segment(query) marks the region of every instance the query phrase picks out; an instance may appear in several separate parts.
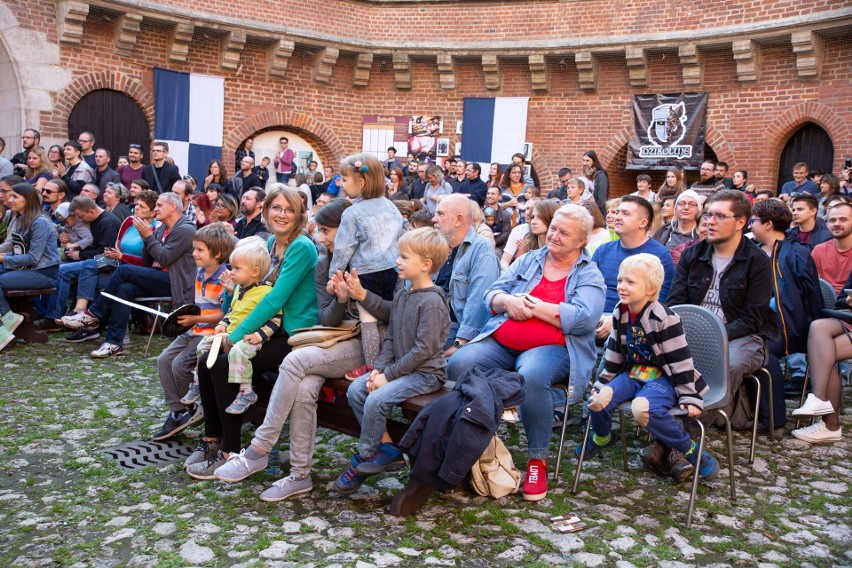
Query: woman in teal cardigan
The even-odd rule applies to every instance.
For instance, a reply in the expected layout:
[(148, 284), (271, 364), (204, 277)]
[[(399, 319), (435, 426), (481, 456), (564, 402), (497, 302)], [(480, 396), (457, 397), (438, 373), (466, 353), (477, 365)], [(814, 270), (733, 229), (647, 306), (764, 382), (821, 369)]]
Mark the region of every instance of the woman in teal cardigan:
[(229, 414), (224, 411), (237, 394), (239, 384), (228, 382), (228, 364), (226, 347), (253, 333), (278, 312), (283, 312), (283, 334), (272, 338), (258, 353), (253, 361), (253, 387), (262, 401), (268, 399), (272, 385), (262, 377), (266, 373), (276, 371), (290, 349), (287, 339), (293, 330), (318, 324), (317, 294), (314, 279), (314, 271), (318, 258), (316, 247), (303, 231), (307, 223), (306, 210), (298, 193), (280, 184), (272, 184), (263, 204), (262, 217), (271, 234), (267, 245), (273, 262), (267, 280), (273, 283), (273, 287), (252, 312), (223, 342), (223, 349), (212, 368), (208, 369), (204, 361), (197, 367), (202, 404), (205, 412), (205, 432), (197, 449), (185, 462), (192, 477), (199, 479), (214, 479), (213, 471), (225, 463), (232, 452), (237, 453), (241, 450), (240, 435), (242, 416)]

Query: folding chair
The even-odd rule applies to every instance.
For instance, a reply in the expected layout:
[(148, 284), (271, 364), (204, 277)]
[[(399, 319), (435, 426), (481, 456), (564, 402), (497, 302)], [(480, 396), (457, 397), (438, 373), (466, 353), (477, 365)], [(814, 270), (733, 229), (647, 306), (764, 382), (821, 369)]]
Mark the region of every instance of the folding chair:
[[(731, 502), (736, 500), (732, 431), (729, 418), (723, 409), (730, 403), (731, 393), (728, 387), (728, 340), (724, 325), (718, 317), (708, 310), (699, 306), (687, 305), (671, 307), (680, 316), (696, 369), (701, 373), (710, 390), (704, 397), (704, 415), (717, 411), (725, 419)], [(694, 471), (687, 516), (687, 528), (691, 527), (696, 497), (702, 455), (704, 448), (705, 430), (701, 420), (694, 420), (701, 431), (697, 450), (698, 456)], [(624, 412), (630, 410), (632, 401), (628, 401), (618, 407), (624, 472), (629, 470), (626, 443)], [(576, 494), (589, 436), (590, 419), (586, 425), (579, 458), (571, 491)], [(676, 407), (669, 412), (674, 416), (686, 417), (687, 412)]]

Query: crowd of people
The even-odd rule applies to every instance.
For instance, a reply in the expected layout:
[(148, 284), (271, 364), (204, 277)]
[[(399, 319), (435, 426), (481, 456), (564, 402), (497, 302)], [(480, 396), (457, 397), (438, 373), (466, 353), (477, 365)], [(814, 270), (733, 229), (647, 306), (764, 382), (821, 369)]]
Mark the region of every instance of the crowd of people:
[[(711, 481), (720, 464), (706, 450), (696, 473), (697, 444), (668, 411), (677, 405), (691, 417), (700, 417), (707, 386), (694, 365), (673, 305), (692, 304), (711, 310), (724, 324), (729, 342), (729, 387), (734, 394), (727, 412), (736, 428), (769, 429), (769, 404), (753, 417), (753, 394), (741, 385), (743, 376), (767, 367), (774, 389), (775, 427), (786, 424), (784, 394), (804, 377), (807, 356), (812, 391), (793, 415), (816, 420), (791, 434), (809, 444), (839, 441), (840, 377), (834, 363), (852, 358), (852, 324), (821, 316), (820, 278), (832, 285), (838, 310), (852, 306), (852, 167), (833, 177), (797, 164), (779, 196), (751, 185), (744, 169), (727, 178), (728, 165), (705, 160), (696, 182), (687, 187), (683, 170), (670, 169), (659, 189), (645, 173), (636, 178), (636, 193), (610, 199), (608, 176), (593, 150), (583, 154), (578, 175), (563, 167), (553, 190), (537, 187), (522, 153), (506, 165), (493, 163), (484, 179), (480, 164), (452, 158), (442, 166), (410, 156), (404, 165), (391, 147), (384, 163), (369, 153), (355, 154), (323, 172), (293, 173), (293, 154), (282, 137), (280, 153), (256, 166), (251, 139), (239, 146), (231, 178), (222, 162), (213, 160), (202, 183), (180, 173), (163, 141), (153, 142), (149, 164), (140, 145), (132, 145), (116, 171), (89, 131), (44, 153), (37, 130), (25, 131), (23, 151), (0, 165), (0, 263), (0, 350), (11, 342), (23, 316), (10, 310), (6, 290), (56, 288), (57, 292), (36, 301), (42, 330), (68, 331), (67, 342), (102, 341), (92, 358), (120, 356), (128, 347), (134, 297), (170, 297), (173, 307), (197, 304), (200, 314), (179, 316), (178, 323), (186, 328), (157, 359), (168, 415), (154, 438), (162, 441), (203, 422), (205, 431), (185, 467), (192, 478), (236, 482), (265, 469), (285, 423), (290, 418), (290, 474), (262, 493), (261, 500), (274, 501), (311, 490), (317, 399), (326, 378), (349, 378), (348, 400), (362, 429), (358, 447), (333, 487), (343, 495), (356, 491), (369, 476), (403, 468), (405, 451), (419, 451), (418, 467), (392, 505), (392, 513), (409, 514), (469, 464), (463, 459), (444, 464), (424, 449), (433, 444), (434, 422), (417, 441), (393, 439), (384, 424), (391, 409), (414, 395), (435, 392), (450, 380), (468, 397), (497, 401), (470, 419), (494, 431), (506, 401), (520, 396), (506, 385), (522, 384), (519, 407), (528, 456), (522, 494), (530, 502), (545, 498), (554, 409), (564, 401), (554, 385), (567, 383), (572, 403), (586, 400), (593, 432), (585, 451), (591, 456), (612, 444), (610, 415), (619, 404), (632, 399), (634, 418), (656, 437), (639, 455), (650, 470), (681, 481), (695, 474)], [(290, 345), (303, 329), (315, 327), (356, 330), (339, 341)], [(240, 447), (240, 428), (248, 408), (265, 405), (264, 419), (247, 448)]]

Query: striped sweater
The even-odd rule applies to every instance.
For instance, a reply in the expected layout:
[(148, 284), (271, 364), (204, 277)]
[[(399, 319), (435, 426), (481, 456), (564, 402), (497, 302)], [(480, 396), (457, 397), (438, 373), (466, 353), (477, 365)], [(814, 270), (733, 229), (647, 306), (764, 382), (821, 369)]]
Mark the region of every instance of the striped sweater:
[[(658, 367), (672, 382), (679, 397), (678, 405), (692, 405), (703, 409), (703, 396), (709, 389), (694, 364), (679, 316), (658, 300), (647, 304), (638, 315), (638, 322), (644, 330), (647, 343), (652, 350)], [(613, 328), (607, 342), (603, 358), (604, 364), (596, 385), (598, 389), (619, 374), (628, 370), (630, 364), (627, 359), (627, 330), (629, 323), (629, 311), (626, 305), (618, 303), (613, 312)]]

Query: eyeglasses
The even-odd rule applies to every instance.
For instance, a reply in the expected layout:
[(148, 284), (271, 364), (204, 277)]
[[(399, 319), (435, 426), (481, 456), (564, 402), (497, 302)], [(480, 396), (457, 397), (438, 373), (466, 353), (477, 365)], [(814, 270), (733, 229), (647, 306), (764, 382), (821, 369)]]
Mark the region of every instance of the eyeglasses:
[[(46, 188), (41, 189), (41, 193), (45, 194), (45, 193), (50, 195), (51, 194), (59, 193), (59, 191), (55, 190), (50, 190)], [(5, 193), (7, 192), (2, 192)]]
[(270, 215), (277, 216), (283, 214), (288, 215), (295, 214), (295, 210), (291, 208), (284, 208), (278, 205), (274, 205), (269, 208)]
[(709, 213), (703, 213), (702, 217), (705, 221), (709, 221), (714, 218), (718, 222), (723, 222), (724, 220), (739, 217), (733, 214)]
[(697, 209), (699, 204), (695, 203), (691, 203), (683, 201), (676, 203), (676, 208), (687, 209), (685, 208), (693, 209)]
[(756, 223), (760, 223), (764, 222), (759, 218), (757, 217), (753, 217), (749, 219), (749, 226), (750, 226)]

